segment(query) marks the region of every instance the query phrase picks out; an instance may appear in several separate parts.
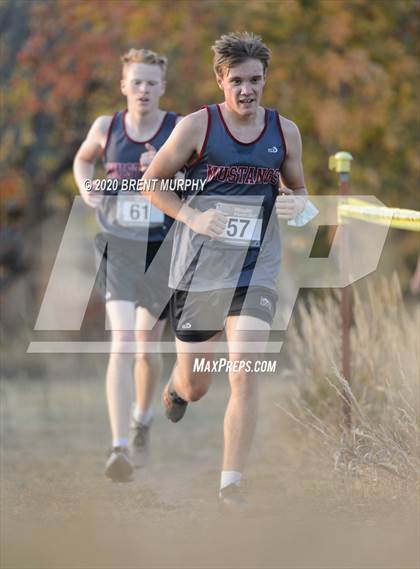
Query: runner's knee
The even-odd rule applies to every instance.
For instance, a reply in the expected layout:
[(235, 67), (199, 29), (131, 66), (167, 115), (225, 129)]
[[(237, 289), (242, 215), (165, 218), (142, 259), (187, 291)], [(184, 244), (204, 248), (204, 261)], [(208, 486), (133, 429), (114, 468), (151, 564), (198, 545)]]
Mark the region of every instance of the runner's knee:
[(229, 379), (231, 390), (231, 394), (235, 397), (245, 399), (250, 398), (256, 395), (258, 386), (257, 379), (255, 374), (250, 374), (242, 370), (237, 372), (233, 372), (229, 374)]
[(136, 352), (135, 357), (136, 362), (140, 364), (148, 367), (153, 366), (161, 362), (161, 358), (160, 354), (147, 351), (145, 347), (140, 346), (137, 344)]
[(112, 331), (111, 350), (114, 352), (122, 352), (131, 353), (128, 349), (127, 343), (131, 343), (134, 342), (134, 335), (133, 331), (127, 330), (122, 330), (116, 331)]

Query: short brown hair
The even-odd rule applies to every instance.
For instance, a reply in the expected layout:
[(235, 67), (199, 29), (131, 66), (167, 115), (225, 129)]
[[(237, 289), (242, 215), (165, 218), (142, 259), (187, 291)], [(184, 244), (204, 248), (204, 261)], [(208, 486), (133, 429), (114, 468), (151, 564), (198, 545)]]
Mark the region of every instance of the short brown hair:
[(261, 61), (265, 73), (267, 69), (271, 53), (268, 47), (262, 41), (261, 37), (248, 32), (237, 32), (221, 36), (214, 44), (211, 49), (214, 53), (214, 62), (213, 69), (218, 76), (223, 76), (223, 71), (241, 63), (250, 58), (256, 59)]
[(122, 66), (122, 70), (123, 76), (127, 66), (132, 63), (142, 63), (154, 65), (159, 65), (161, 69), (162, 73), (162, 77), (165, 77), (167, 66), (167, 58), (152, 51), (147, 49), (136, 49), (132, 48), (121, 57)]

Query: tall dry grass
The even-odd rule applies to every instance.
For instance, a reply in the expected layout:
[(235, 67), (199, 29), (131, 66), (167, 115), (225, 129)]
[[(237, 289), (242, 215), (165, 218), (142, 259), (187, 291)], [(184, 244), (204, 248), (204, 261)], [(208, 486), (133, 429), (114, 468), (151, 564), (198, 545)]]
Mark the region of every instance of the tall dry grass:
[[(300, 303), (297, 316), (292, 325), (288, 339), (292, 393), (286, 405), (281, 407), (308, 436), (316, 437), (329, 456), (335, 458), (335, 468), (348, 473), (365, 473), (377, 477), (386, 472), (396, 478), (406, 480), (417, 479), (420, 469), (419, 446), (419, 305), (407, 306), (403, 299), (398, 279), (395, 274), (391, 279), (377, 277), (353, 289), (353, 320), (351, 330), (351, 371), (349, 384), (341, 373), (341, 329), (339, 291), (327, 292), (322, 298), (311, 296), (306, 304)], [(343, 411), (345, 397), (350, 399), (352, 407), (352, 429), (346, 430)]]

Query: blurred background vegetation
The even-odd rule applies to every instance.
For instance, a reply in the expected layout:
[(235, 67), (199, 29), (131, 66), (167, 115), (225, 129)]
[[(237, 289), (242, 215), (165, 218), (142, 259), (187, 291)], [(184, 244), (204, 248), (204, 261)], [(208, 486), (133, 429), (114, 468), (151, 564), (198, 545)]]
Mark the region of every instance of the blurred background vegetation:
[[(186, 114), (205, 104), (221, 100), (221, 94), (213, 77), (211, 45), (222, 33), (247, 30), (260, 34), (272, 50), (272, 59), (263, 104), (276, 108), (300, 127), (304, 145), (304, 165), (308, 188), (313, 194), (333, 194), (337, 192), (336, 179), (327, 169), (328, 156), (342, 148), (354, 155), (351, 184), (353, 193), (375, 195), (388, 206), (418, 209), (417, 191), (419, 170), (418, 144), (419, 124), (418, 98), (419, 72), (418, 54), (419, 2), (412, 0), (281, 0), (216, 1), (211, 0), (97, 1), (41, 1), (3, 0), (0, 7), (2, 97), (0, 163), (1, 171), (1, 208), (2, 233), (13, 247), (3, 245), (2, 256), (17, 259), (17, 273), (24, 264), (19, 258), (19, 226), (34, 227), (51, 211), (66, 213), (77, 191), (71, 171), (73, 157), (94, 118), (124, 107), (124, 100), (119, 91), (120, 55), (132, 47), (148, 47), (169, 57), (168, 88), (162, 102), (163, 108)], [(393, 230), (396, 235), (395, 259), (402, 257), (408, 265), (404, 286), (416, 265), (417, 234)]]
[(168, 55), (169, 61), (168, 90), (161, 104), (184, 114), (222, 98), (213, 77), (210, 46), (219, 35), (226, 32), (249, 30), (261, 35), (273, 52), (264, 102), (298, 123), (303, 136), (305, 168), (308, 186), (316, 194), (331, 192), (332, 179), (326, 168), (328, 155), (342, 148), (355, 156), (352, 184), (354, 193), (374, 194), (391, 206), (415, 208), (418, 182), (418, 60), (419, 2), (407, 0), (368, 2), (364, 0), (342, 1), (338, 0), (218, 1), (69, 1), (2, 2), (2, 54), (3, 96), (1, 158), (3, 196), (6, 202), (12, 200), (30, 206), (30, 215), (38, 217), (47, 204), (60, 204), (77, 192), (71, 174), (71, 160), (96, 115), (111, 113), (125, 105), (119, 87), (121, 53), (131, 47), (146, 47)]

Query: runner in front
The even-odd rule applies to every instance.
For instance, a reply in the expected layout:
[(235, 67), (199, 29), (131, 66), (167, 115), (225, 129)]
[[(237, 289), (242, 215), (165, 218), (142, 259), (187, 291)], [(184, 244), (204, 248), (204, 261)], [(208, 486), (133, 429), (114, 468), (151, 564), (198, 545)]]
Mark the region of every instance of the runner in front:
[(193, 184), (180, 198), (172, 192), (157, 191), (146, 194), (154, 205), (177, 220), (169, 283), (174, 292), (171, 302), (171, 314), (177, 348), (177, 364), (163, 395), (168, 418), (175, 422), (181, 419), (189, 402), (196, 401), (206, 393), (212, 380), (212, 371), (194, 371), (194, 361), (210, 355), (223, 330), (226, 334), (231, 369), (229, 376), (231, 392), (224, 419), (224, 449), (219, 496), (225, 507), (241, 508), (246, 502), (240, 487), (242, 474), (250, 449), (257, 421), (258, 379), (256, 374), (240, 364), (244, 361), (256, 361), (264, 353), (276, 307), (276, 281), (280, 266), (280, 247), (278, 219), (291, 220), (304, 210), (307, 192), (303, 176), (301, 138), (297, 126), (274, 110), (260, 106), (271, 52), (258, 37), (248, 33), (235, 33), (220, 37), (213, 46), (216, 81), (224, 96), (224, 103), (211, 105), (188, 116), (178, 125), (146, 171), (144, 179), (166, 179), (187, 164), (186, 180), (205, 180), (204, 190), (197, 192)]

